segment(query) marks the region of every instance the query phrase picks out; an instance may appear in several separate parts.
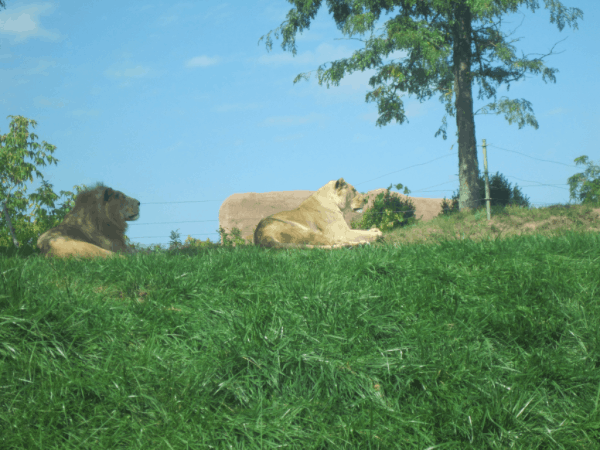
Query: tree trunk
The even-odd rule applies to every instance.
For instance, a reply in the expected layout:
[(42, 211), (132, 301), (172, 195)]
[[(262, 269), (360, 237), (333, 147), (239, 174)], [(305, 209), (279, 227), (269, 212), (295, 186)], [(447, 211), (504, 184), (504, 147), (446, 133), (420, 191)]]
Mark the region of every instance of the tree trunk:
[(473, 108), (471, 68), (471, 11), (463, 0), (456, 3), (454, 7), (453, 48), (454, 79), (456, 118), (458, 134), (459, 164), (459, 211), (477, 208), (480, 198), (478, 179), (478, 165)]
[(6, 204), (6, 202), (2, 202), (2, 205), (5, 218), (8, 227), (15, 246), (15, 247), (19, 248), (19, 243), (16, 237), (15, 233)]

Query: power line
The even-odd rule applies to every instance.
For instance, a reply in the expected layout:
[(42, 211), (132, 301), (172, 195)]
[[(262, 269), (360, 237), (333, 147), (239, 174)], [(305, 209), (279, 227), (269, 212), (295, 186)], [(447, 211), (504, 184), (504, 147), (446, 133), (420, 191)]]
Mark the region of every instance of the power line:
[[(358, 186), (378, 179), (416, 167), (428, 164), (440, 159), (445, 158), (452, 155), (456, 156), (458, 152), (452, 152), (423, 163), (417, 164), (397, 170), (369, 180), (355, 184), (353, 186)], [(542, 187), (542, 186), (559, 188), (565, 190), (569, 190), (562, 186), (568, 186), (568, 183), (560, 184), (547, 184), (529, 180), (525, 180), (509, 175), (503, 174), (503, 176), (535, 184), (523, 186), (521, 187)], [(541, 161), (564, 165), (564, 166), (578, 168), (575, 165), (533, 157), (523, 153), (496, 146), (492, 144), (486, 144), (489, 146), (504, 151), (515, 153), (534, 159)], [(456, 181), (449, 181), (411, 192), (449, 192), (449, 190), (439, 191), (429, 191), (428, 189), (450, 183), (454, 183)], [(182, 203), (207, 202), (219, 200), (207, 200), (203, 201), (173, 202), (164, 202), (146, 203), (149, 204)], [(199, 222), (218, 222), (218, 220), (206, 220), (204, 221), (170, 222), (156, 224), (170, 224)], [(214, 232), (212, 233), (205, 233), (190, 235), (187, 236), (195, 236), (218, 235), (218, 233)], [(528, 202), (533, 205), (548, 205), (553, 203)], [(159, 238), (162, 236), (156, 236), (154, 237), (137, 237), (131, 239)], [(150, 224), (134, 224), (137, 225), (151, 225)], [(263, 219), (261, 218), (253, 218), (256, 219)], [(479, 144), (477, 147), (481, 147)]]
[[(417, 164), (392, 172), (383, 175), (354, 185), (357, 186), (397, 173), (416, 167), (429, 164), (440, 159), (448, 157), (453, 155), (456, 156), (458, 152), (452, 152), (423, 163)], [(560, 184), (546, 184), (535, 181), (525, 180), (509, 175), (503, 174), (505, 177), (517, 179), (518, 180), (536, 184), (524, 186), (521, 187), (539, 187), (544, 186), (558, 188), (568, 190), (561, 186), (568, 186), (568, 183)], [(529, 158), (576, 168), (577, 166), (570, 164), (533, 157), (517, 151), (510, 150), (490, 144), (487, 144), (488, 147), (492, 147), (504, 151), (520, 154)], [(202, 220), (200, 221), (166, 222), (154, 223), (141, 223), (130, 224), (133, 226), (165, 224), (197, 223), (208, 222), (219, 222), (219, 220)], [(193, 203), (215, 202), (216, 201), (222, 202), (222, 200), (201, 200), (197, 201), (158, 202), (145, 202), (140, 204), (146, 205), (155, 204), (170, 204)], [(429, 191), (428, 189), (442, 185), (457, 182), (453, 180), (411, 192), (451, 192), (451, 190), (443, 190)], [(166, 238), (170, 238), (170, 236), (146, 236), (144, 237), (134, 237), (129, 239), (143, 239)], [(187, 236), (195, 236), (218, 235), (217, 231), (212, 233), (202, 233)], [(552, 203), (529, 202), (533, 205), (548, 205)], [(479, 144), (477, 147), (481, 147)]]

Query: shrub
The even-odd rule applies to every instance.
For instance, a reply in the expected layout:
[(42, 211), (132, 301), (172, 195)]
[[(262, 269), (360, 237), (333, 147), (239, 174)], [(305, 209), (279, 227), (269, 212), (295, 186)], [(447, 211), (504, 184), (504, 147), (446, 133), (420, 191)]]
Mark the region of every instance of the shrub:
[(231, 236), (233, 237), (229, 237), (225, 230), (220, 225), (218, 231), (221, 236), (222, 241), (224, 246), (229, 247), (239, 245), (251, 245), (253, 244), (251, 239), (245, 241), (241, 236), (241, 230), (234, 227), (231, 231)]
[[(415, 210), (414, 204), (408, 199), (403, 199), (400, 197), (392, 196), (390, 192), (392, 185), (390, 185), (385, 192), (378, 194), (372, 207), (365, 212), (361, 220), (352, 223), (352, 228), (367, 229), (374, 227), (378, 228), (384, 232), (416, 223)], [(399, 190), (404, 186), (401, 184), (397, 184), (395, 189)], [(404, 188), (404, 194), (410, 193), (409, 188)]]
[[(497, 171), (489, 180), (490, 195), (491, 201), (490, 203), (492, 207), (501, 208), (511, 205), (511, 206), (530, 207), (529, 199), (524, 196), (516, 184), (512, 189), (511, 184)], [(457, 213), (459, 210), (458, 200), (460, 191), (456, 191), (451, 200), (443, 199), (442, 204), (442, 215), (449, 215)], [(479, 174), (478, 179), (478, 183), (481, 195), (479, 205), (476, 209), (484, 208), (486, 206), (485, 199), (485, 183), (483, 175)]]
[(188, 237), (184, 243), (184, 247), (197, 248), (212, 248), (218, 245), (218, 244), (211, 242), (209, 238), (207, 238), (205, 242), (199, 239), (192, 238), (192, 237), (188, 235)]

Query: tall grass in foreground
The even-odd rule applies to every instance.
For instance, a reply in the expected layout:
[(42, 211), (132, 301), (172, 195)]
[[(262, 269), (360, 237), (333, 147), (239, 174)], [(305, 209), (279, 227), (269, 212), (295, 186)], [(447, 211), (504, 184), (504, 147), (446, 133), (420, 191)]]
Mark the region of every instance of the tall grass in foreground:
[(318, 250), (279, 251), (248, 247), (211, 249), (188, 254), (140, 254), (124, 259), (82, 261), (0, 257), (0, 449), (429, 449), (600, 449), (600, 234), (567, 232), (554, 238), (532, 235), (493, 241), (454, 240), (435, 245), (375, 246), (334, 251)]

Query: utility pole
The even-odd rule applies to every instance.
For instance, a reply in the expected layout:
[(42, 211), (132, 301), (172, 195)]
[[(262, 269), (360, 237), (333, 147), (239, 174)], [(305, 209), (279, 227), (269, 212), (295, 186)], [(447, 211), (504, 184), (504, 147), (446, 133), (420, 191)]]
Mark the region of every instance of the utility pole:
[(484, 171), (485, 191), (485, 195), (487, 215), (487, 221), (491, 220), (490, 203), (490, 198), (489, 181), (488, 177), (487, 156), (486, 141), (484, 138), (482, 148), (483, 148), (484, 164)]

